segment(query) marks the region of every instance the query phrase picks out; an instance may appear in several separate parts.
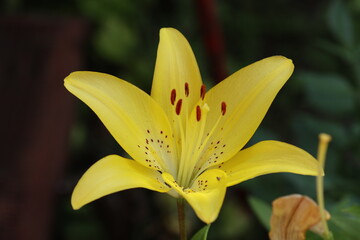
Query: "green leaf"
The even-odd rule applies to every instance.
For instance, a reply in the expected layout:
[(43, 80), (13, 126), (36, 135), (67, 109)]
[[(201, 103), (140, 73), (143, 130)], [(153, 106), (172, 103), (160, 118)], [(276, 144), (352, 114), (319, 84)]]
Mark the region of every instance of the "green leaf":
[(331, 218), (329, 222), (329, 226), (334, 235), (334, 239), (340, 239), (355, 240), (359, 239), (360, 219), (360, 207), (357, 202), (356, 204), (353, 199), (345, 198), (335, 205), (330, 212), (331, 212)]
[(342, 209), (342, 212), (350, 214), (356, 216), (360, 219), (360, 206), (358, 205), (353, 205), (355, 206), (351, 206), (347, 208)]
[(207, 238), (208, 233), (210, 226), (210, 224), (209, 224), (205, 226), (198, 231), (191, 239), (192, 240), (206, 240)]
[(346, 62), (348, 62), (350, 63), (354, 61), (354, 57), (356, 57), (356, 47), (354, 52), (354, 48), (350, 48), (343, 45), (340, 45), (336, 43), (323, 39), (325, 40), (319, 40), (317, 44), (318, 47), (334, 55), (339, 57)]
[(270, 228), (270, 219), (272, 212), (272, 210), (271, 205), (260, 199), (255, 197), (250, 197), (249, 196), (248, 201), (251, 207), (255, 214), (258, 218), (264, 227), (269, 230)]
[[(335, 216), (331, 218), (330, 223), (334, 225), (334, 227), (332, 227), (332, 229), (336, 227), (340, 229), (338, 230), (334, 229), (336, 230), (333, 231), (335, 236), (341, 236), (343, 240), (344, 239), (355, 239), (353, 240), (358, 239), (359, 234), (360, 220), (355, 218), (351, 218), (342, 216)], [(335, 237), (338, 238), (340, 237)]]
[(334, 35), (342, 44), (346, 46), (350, 46), (353, 45), (354, 41), (354, 32), (353, 23), (350, 14), (349, 10), (347, 8), (341, 0), (333, 0), (328, 10), (328, 24), (330, 29)]
[(306, 240), (321, 240), (324, 239), (320, 236), (310, 231), (307, 231), (306, 234)]
[(336, 115), (340, 115), (353, 112), (355, 109), (355, 96), (354, 91), (352, 87), (346, 79), (339, 75), (331, 74), (322, 74), (310, 72), (303, 72), (297, 76), (302, 83), (304, 87), (306, 100), (310, 106), (316, 110), (326, 113)]

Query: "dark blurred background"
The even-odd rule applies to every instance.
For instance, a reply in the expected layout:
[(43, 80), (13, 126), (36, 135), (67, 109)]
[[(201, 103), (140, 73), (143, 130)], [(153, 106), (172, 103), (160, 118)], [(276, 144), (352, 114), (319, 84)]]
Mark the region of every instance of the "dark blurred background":
[[(75, 211), (70, 207), (70, 197), (77, 180), (97, 160), (108, 154), (125, 154), (92, 111), (63, 88), (63, 80), (71, 71), (88, 70), (110, 73), (128, 81), (149, 92), (151, 85), (160, 27), (176, 27), (187, 37), (196, 55), (203, 79), (209, 88), (228, 75), (253, 62), (272, 55), (283, 55), (294, 60), (295, 72), (276, 99), (266, 117), (248, 146), (265, 139), (275, 139), (297, 145), (316, 156), (317, 136), (322, 131), (333, 136), (326, 163), (325, 194), (327, 208), (332, 216), (330, 227), (337, 239), (359, 239), (360, 215), (359, 185), (360, 180), (360, 0), (330, 0), (216, 1), (206, 0), (186, 1), (164, 0), (120, 0), (32, 1), (8, 0), (1, 3), (0, 31), (1, 129), (0, 198), (0, 239), (56, 240), (177, 239), (177, 227), (176, 202), (172, 197), (142, 189), (127, 190), (103, 198)], [(305, 194), (316, 199), (315, 178), (288, 174), (275, 174), (256, 178), (229, 189), (219, 218), (210, 228), (209, 239), (267, 239), (267, 229), (264, 220), (268, 218), (271, 201), (280, 196), (293, 193)], [(190, 235), (203, 226), (188, 207), (188, 229)], [(320, 239), (313, 235), (308, 235), (309, 239)]]

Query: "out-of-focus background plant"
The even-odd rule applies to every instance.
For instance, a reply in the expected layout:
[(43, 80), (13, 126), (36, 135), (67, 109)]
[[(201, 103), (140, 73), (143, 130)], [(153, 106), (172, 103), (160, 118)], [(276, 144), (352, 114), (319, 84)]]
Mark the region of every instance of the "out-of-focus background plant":
[[(149, 92), (151, 85), (160, 28), (170, 26), (177, 28), (187, 37), (197, 58), (203, 78), (209, 89), (217, 80), (212, 63), (217, 61), (205, 46), (210, 41), (204, 31), (204, 27), (212, 28), (212, 23), (201, 25), (204, 17), (203, 11), (212, 3), (223, 45), (223, 70), (230, 74), (248, 64), (265, 57), (278, 54), (293, 59), (295, 66), (294, 74), (279, 94), (249, 145), (265, 139), (281, 140), (298, 146), (316, 155), (318, 133), (325, 132), (333, 136), (329, 149), (325, 171), (325, 195), (326, 207), (332, 216), (329, 226), (336, 239), (359, 239), (360, 217), (360, 0), (347, 0), (295, 1), (287, 0), (259, 1), (172, 1), (131, 0), (21, 1), (3, 2), (0, 41), (9, 32), (17, 30), (6, 27), (9, 19), (35, 19), (46, 22), (74, 19), (80, 22), (83, 40), (78, 46), (82, 61), (76, 70), (90, 70), (109, 73), (131, 82)], [(177, 235), (176, 205), (172, 198), (141, 189), (120, 192), (104, 198), (77, 211), (71, 210), (70, 197), (72, 190), (82, 173), (97, 160), (111, 153), (124, 154), (92, 111), (73, 97), (69, 97), (76, 105), (66, 147), (66, 160), (55, 181), (52, 202), (44, 239), (88, 240), (94, 239), (174, 239)], [(295, 193), (307, 195), (315, 199), (315, 178), (288, 174), (274, 174), (253, 179), (230, 189), (226, 198), (219, 219), (210, 227), (208, 239), (267, 239), (268, 230), (263, 220), (268, 219), (271, 201), (280, 196)], [(1, 57), (0, 68), (2, 85), (9, 87), (8, 76), (11, 68), (1, 67), (9, 60)], [(188, 211), (189, 231), (193, 233), (203, 225)], [(0, 203), (0, 224), (16, 217), (16, 210), (12, 211), (13, 218), (6, 217), (8, 205)], [(57, 74), (59, 81), (54, 85), (63, 89), (63, 80), (67, 73)], [(12, 105), (6, 98), (2, 105), (13, 106), (20, 112), (22, 105)], [(11, 48), (18, 49), (18, 45), (6, 46), (2, 42), (1, 47), (11, 53)], [(43, 173), (48, 170), (44, 168), (39, 172), (40, 182), (47, 181)], [(11, 179), (2, 168), (0, 174), (8, 183)], [(58, 34), (52, 41), (63, 42), (63, 35)], [(9, 120), (6, 127), (8, 131), (16, 126)], [(31, 128), (25, 117), (21, 122), (27, 128)], [(30, 89), (43, 88), (28, 82)], [(10, 187), (0, 195), (5, 199)], [(12, 89), (25, 88), (12, 83)], [(316, 236), (308, 234), (309, 239), (321, 239)], [(48, 70), (45, 64), (36, 69)], [(37, 116), (38, 112), (33, 112), (26, 116)], [(29, 99), (37, 92), (29, 92)], [(33, 214), (33, 221), (36, 221), (36, 210)], [(12, 207), (19, 210), (15, 202)], [(49, 56), (42, 56), (44, 62)], [(62, 116), (62, 108), (57, 113)], [(50, 139), (58, 137), (51, 134)], [(12, 60), (18, 64), (21, 60)], [(20, 174), (26, 174), (26, 169)]]

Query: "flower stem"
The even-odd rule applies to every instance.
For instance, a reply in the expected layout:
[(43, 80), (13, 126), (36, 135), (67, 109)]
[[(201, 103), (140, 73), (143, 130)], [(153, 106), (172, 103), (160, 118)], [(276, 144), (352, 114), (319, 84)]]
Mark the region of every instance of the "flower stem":
[(179, 228), (180, 238), (182, 240), (186, 240), (187, 238), (186, 234), (185, 217), (185, 200), (183, 198), (179, 198), (177, 199), (178, 215)]
[(334, 239), (333, 238), (331, 233), (329, 230), (327, 223), (325, 210), (324, 197), (324, 186), (322, 173), (322, 169), (324, 169), (326, 154), (329, 142), (331, 141), (331, 136), (323, 133), (319, 135), (319, 137), (318, 156), (317, 156), (319, 164), (319, 173), (316, 180), (317, 190), (317, 199), (320, 210), (321, 220), (324, 230), (323, 239), (328, 240)]

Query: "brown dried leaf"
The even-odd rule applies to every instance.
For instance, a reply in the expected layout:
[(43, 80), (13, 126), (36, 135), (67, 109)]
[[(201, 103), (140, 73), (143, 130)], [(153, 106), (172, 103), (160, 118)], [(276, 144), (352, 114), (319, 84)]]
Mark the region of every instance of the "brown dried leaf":
[[(321, 222), (321, 218), (319, 208), (315, 202), (311, 199), (309, 197), (298, 194), (294, 194), (282, 197), (281, 197), (273, 201), (273, 210), (270, 222), (271, 228), (269, 235), (271, 240), (304, 240), (308, 229), (312, 230), (318, 234), (322, 234), (324, 230)], [(330, 219), (330, 214), (327, 212), (327, 219)]]

